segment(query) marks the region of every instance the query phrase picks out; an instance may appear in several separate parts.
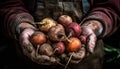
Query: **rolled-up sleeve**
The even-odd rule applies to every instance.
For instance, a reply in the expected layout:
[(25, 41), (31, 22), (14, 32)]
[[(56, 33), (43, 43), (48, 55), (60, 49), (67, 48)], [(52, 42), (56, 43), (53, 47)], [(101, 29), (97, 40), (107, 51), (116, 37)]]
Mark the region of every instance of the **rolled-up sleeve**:
[(6, 36), (14, 37), (15, 33), (16, 26), (21, 23), (23, 22), (27, 22), (31, 24), (35, 23), (34, 22), (34, 19), (33, 18), (26, 9), (23, 2), (21, 1), (23, 0), (1, 0), (0, 3), (0, 18), (3, 20), (0, 21), (0, 25), (3, 26), (3, 29), (1, 29), (5, 31), (2, 33), (6, 34)]
[(99, 37), (106, 37), (111, 35), (112, 34), (119, 28), (120, 24), (120, 0), (114, 0), (116, 1), (112, 0), (90, 0), (91, 2), (90, 1), (91, 7), (90, 11), (89, 11), (87, 16), (85, 17), (84, 21), (91, 20), (91, 19), (100, 21), (102, 24), (104, 28), (103, 34)]

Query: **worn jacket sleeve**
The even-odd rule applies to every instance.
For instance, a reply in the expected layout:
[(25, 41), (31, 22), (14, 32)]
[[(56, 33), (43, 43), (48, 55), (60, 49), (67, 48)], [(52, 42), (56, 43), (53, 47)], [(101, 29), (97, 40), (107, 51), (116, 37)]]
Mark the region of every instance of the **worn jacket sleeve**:
[(23, 22), (27, 22), (31, 24), (33, 24), (34, 21), (33, 18), (28, 12), (25, 8), (23, 3), (22, 0), (1, 0), (0, 3), (0, 19), (1, 17), (0, 25), (3, 26), (3, 29), (1, 29), (5, 31), (3, 33), (7, 35), (7, 36), (14, 37), (15, 33), (16, 35), (15, 30), (17, 25)]
[(112, 0), (88, 0), (90, 1), (91, 9), (90, 7), (90, 12), (88, 12), (88, 14), (84, 20), (84, 21), (92, 19), (95, 20), (93, 19), (100, 21), (102, 24), (104, 28), (103, 35), (102, 33), (101, 37), (106, 37), (111, 35), (112, 34), (119, 28), (120, 24), (120, 0), (114, 0), (116, 1)]

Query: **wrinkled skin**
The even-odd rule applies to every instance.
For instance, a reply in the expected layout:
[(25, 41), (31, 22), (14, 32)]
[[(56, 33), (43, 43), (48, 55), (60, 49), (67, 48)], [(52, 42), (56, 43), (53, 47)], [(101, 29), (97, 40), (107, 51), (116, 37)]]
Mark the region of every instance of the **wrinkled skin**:
[(101, 23), (95, 20), (89, 20), (91, 21), (87, 21), (86, 24), (81, 25), (82, 32), (81, 35), (86, 37), (86, 44), (82, 46), (82, 48), (77, 52), (71, 52), (67, 54), (63, 54), (61, 55), (63, 59), (67, 62), (69, 61), (71, 54), (72, 56), (72, 57), (70, 61), (70, 63), (74, 63), (74, 64), (78, 63), (84, 58), (88, 56), (93, 53), (94, 53), (95, 45), (96, 47), (97, 36), (101, 34), (101, 31), (102, 27)]
[[(60, 56), (66, 63), (69, 61), (70, 57), (72, 58), (71, 59), (69, 63), (73, 63), (76, 64), (80, 62), (85, 56), (85, 52), (86, 54), (85, 49), (83, 46), (79, 51), (75, 52), (69, 52), (68, 54), (64, 53)], [(72, 55), (72, 57), (70, 56)]]
[[(63, 53), (61, 56), (62, 59), (66, 62), (68, 62), (70, 58), (71, 57), (70, 63), (78, 64), (76, 63), (78, 63), (87, 56), (88, 56), (93, 53), (94, 53), (94, 49), (96, 45), (97, 38), (101, 33), (102, 32), (98, 32), (101, 30), (102, 26), (100, 22), (92, 20), (88, 21), (82, 25), (81, 26), (82, 31), (81, 35), (86, 37), (86, 44), (81, 46), (83, 47), (80, 49), (78, 50), (80, 51), (74, 52), (70, 52), (66, 54), (67, 53)], [(27, 28), (29, 29), (24, 29), (20, 36), (20, 42), (24, 55), (28, 56), (31, 60), (39, 64), (48, 64), (46, 65), (52, 64), (56, 62), (56, 59), (53, 57), (49, 57), (45, 55), (40, 55), (37, 53), (36, 55), (36, 52), (34, 48), (31, 43), (30, 44), (29, 38), (35, 31), (33, 29)], [(71, 56), (72, 55), (72, 58)]]
[(33, 47), (33, 46), (29, 40), (30, 36), (36, 31), (30, 28), (25, 28), (27, 29), (24, 29), (20, 35), (20, 42), (23, 54), (33, 61), (34, 62), (39, 64), (48, 65), (53, 64), (57, 61), (56, 60), (54, 57), (50, 57), (46, 55), (41, 55), (37, 53), (35, 47)]

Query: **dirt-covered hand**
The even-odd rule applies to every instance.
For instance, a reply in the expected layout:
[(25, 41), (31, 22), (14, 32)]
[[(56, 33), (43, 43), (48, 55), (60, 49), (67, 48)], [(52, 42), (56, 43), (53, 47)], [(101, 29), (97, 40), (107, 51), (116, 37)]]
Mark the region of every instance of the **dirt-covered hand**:
[(97, 38), (93, 30), (90, 28), (86, 26), (83, 26), (82, 29), (82, 36), (85, 36), (86, 38), (86, 42), (85, 46), (87, 50), (89, 53), (93, 53), (94, 51), (95, 46)]
[(81, 25), (81, 28), (82, 32), (80, 36), (84, 36), (85, 38), (84, 42), (85, 41), (82, 45), (82, 49), (81, 47), (80, 50), (76, 52), (70, 52), (66, 54), (62, 54), (61, 56), (64, 60), (68, 62), (69, 61), (71, 63), (78, 63), (87, 56), (88, 56), (93, 53), (94, 53), (94, 51), (96, 44), (97, 39), (101, 34), (103, 29), (102, 24), (98, 21), (94, 20), (90, 20), (88, 21), (87, 21)]
[(85, 52), (85, 47), (83, 46), (82, 45), (81, 49), (80, 49), (76, 52), (71, 52), (62, 54), (61, 57), (66, 63), (66, 64), (69, 63), (76, 64), (80, 62), (85, 56), (86, 50)]
[(94, 52), (94, 49), (96, 45), (97, 38), (102, 34), (103, 28), (102, 24), (98, 21), (96, 20), (91, 20), (87, 21), (81, 25), (82, 30), (82, 34), (81, 35), (86, 37), (86, 44), (85, 45), (87, 52), (92, 53)]
[(56, 58), (47, 56), (48, 55), (41, 55), (37, 52), (36, 51), (35, 47), (33, 46), (29, 39), (30, 39), (31, 35), (36, 32), (34, 31), (36, 30), (29, 28), (27, 28), (23, 30), (20, 35), (20, 41), (18, 42), (20, 42), (23, 54), (29, 58), (31, 60), (36, 63), (46, 65), (54, 64), (56, 62)]

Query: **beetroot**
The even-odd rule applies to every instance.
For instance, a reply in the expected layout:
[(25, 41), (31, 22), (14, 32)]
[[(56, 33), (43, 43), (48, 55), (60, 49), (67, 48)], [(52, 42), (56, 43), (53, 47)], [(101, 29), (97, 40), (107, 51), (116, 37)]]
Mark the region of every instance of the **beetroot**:
[(53, 43), (53, 47), (54, 49), (56, 54), (62, 54), (65, 50), (65, 46), (63, 42), (59, 42), (54, 44)]
[(82, 35), (80, 35), (79, 38), (83, 44), (86, 44), (87, 40), (87, 37)]
[(64, 26), (66, 27), (68, 24), (72, 23), (72, 18), (70, 16), (66, 15), (62, 15), (58, 18), (58, 22)]
[(46, 35), (43, 33), (39, 31), (38, 33), (38, 31), (34, 33), (30, 38), (31, 43), (34, 45), (38, 45), (39, 44), (40, 45), (46, 42)]
[(73, 22), (69, 24), (66, 28), (66, 33), (68, 33), (68, 35), (73, 36), (74, 36), (78, 37), (81, 33), (81, 28), (79, 24), (75, 22)]
[(51, 27), (49, 31), (48, 32), (48, 38), (53, 41), (63, 41), (65, 38), (65, 32), (64, 28), (61, 24), (57, 24), (56, 26)]
[(42, 55), (52, 56), (53, 54), (53, 49), (50, 44), (46, 43), (45, 43), (41, 45), (38, 50), (38, 53)]
[(81, 47), (81, 45), (82, 45), (80, 40), (78, 38), (74, 37), (70, 37), (69, 40), (69, 41), (66, 47), (67, 52), (74, 52), (78, 51)]
[(45, 18), (40, 22), (38, 22), (38, 24), (40, 31), (47, 32), (48, 32), (48, 31), (52, 26), (56, 26), (57, 22), (55, 21), (51, 18)]

